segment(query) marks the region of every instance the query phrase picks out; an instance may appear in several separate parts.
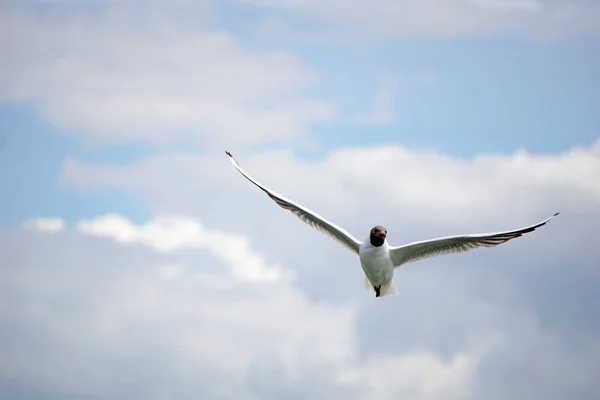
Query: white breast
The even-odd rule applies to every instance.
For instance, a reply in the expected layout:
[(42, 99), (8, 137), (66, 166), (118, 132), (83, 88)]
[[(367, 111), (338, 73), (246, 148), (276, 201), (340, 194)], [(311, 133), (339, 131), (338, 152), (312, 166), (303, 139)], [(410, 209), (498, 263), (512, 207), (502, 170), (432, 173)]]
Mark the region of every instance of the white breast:
[(371, 283), (376, 286), (389, 284), (393, 277), (393, 264), (389, 254), (389, 246), (386, 241), (383, 246), (377, 247), (372, 246), (367, 240), (359, 247), (359, 256), (362, 268)]

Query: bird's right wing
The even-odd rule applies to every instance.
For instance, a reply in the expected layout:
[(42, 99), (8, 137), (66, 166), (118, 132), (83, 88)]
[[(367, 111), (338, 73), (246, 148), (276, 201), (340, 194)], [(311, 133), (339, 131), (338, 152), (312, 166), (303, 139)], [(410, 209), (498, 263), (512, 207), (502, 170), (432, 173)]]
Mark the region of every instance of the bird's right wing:
[(459, 235), (439, 238), (412, 243), (405, 245), (391, 248), (390, 253), (394, 266), (397, 267), (406, 263), (440, 255), (469, 251), (478, 247), (493, 247), (506, 242), (510, 240), (521, 236), (526, 233), (531, 232), (544, 225), (559, 214), (558, 212), (540, 223), (516, 230), (510, 231), (491, 233)]
[(309, 209), (278, 194), (265, 186), (261, 184), (245, 172), (229, 152), (225, 151), (226, 154), (236, 169), (247, 179), (263, 191), (281, 207), (291, 212), (304, 222), (335, 240), (356, 254), (358, 254), (361, 242), (345, 230), (333, 223), (327, 220)]

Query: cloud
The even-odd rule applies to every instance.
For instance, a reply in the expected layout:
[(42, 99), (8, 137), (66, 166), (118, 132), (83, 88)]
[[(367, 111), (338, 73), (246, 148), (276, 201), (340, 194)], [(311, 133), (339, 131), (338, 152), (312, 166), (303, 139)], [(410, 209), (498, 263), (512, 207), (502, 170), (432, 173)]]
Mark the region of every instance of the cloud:
[[(291, 282), (282, 281), (274, 287), (258, 289), (252, 282), (236, 281), (235, 286), (224, 287), (212, 284), (236, 279), (224, 271), (237, 268), (238, 260), (217, 258), (203, 247), (184, 253), (166, 253), (148, 242), (142, 246), (124, 245), (112, 239), (116, 233), (129, 230), (137, 233), (117, 237), (161, 237), (157, 231), (183, 237), (189, 235), (188, 225), (164, 222), (160, 229), (155, 221), (136, 225), (122, 217), (114, 215), (78, 224), (79, 228), (51, 235), (37, 235), (27, 230), (2, 230), (0, 234), (4, 249), (0, 254), (0, 281), (5, 307), (0, 307), (0, 320), (6, 328), (1, 332), (0, 393), (29, 398), (57, 397), (140, 398), (212, 398), (233, 397), (243, 399), (323, 396), (330, 398), (393, 398), (404, 395), (428, 399), (446, 399), (469, 394), (476, 367), (482, 354), (478, 349), (461, 348), (449, 362), (427, 350), (364, 356), (359, 355), (355, 336), (358, 308), (348, 305), (336, 305), (312, 301)], [(263, 269), (270, 267), (263, 261), (259, 261)], [(243, 245), (238, 251), (248, 251)]]
[[(288, 150), (234, 154), (247, 171), (268, 186), (331, 219), (362, 239), (373, 225), (383, 223), (388, 229), (390, 243), (397, 244), (451, 234), (497, 231), (529, 225), (558, 211), (562, 214), (542, 229), (499, 247), (421, 261), (397, 270), (395, 281), (399, 294), (393, 302), (369, 303), (362, 287), (362, 274), (356, 258), (335, 243), (276, 206), (268, 197), (241, 178), (221, 153), (198, 156), (181, 153), (147, 157), (131, 167), (84, 163), (73, 159), (64, 164), (62, 183), (93, 193), (98, 190), (117, 189), (143, 195), (151, 209), (164, 213), (176, 211), (200, 217), (207, 227), (228, 226), (232, 232), (253, 238), (253, 247), (270, 259), (294, 272), (297, 288), (313, 301), (339, 305), (356, 304), (356, 339), (362, 376), (373, 376), (371, 383), (355, 386), (350, 397), (378, 393), (379, 364), (386, 365), (387, 357), (408, 356), (423, 348), (438, 361), (430, 363), (421, 358), (422, 365), (443, 365), (444, 373), (435, 374), (448, 398), (488, 398), (490, 392), (497, 398), (567, 397), (587, 398), (598, 388), (592, 379), (597, 368), (600, 320), (590, 305), (599, 302), (600, 277), (597, 270), (598, 250), (594, 240), (599, 220), (600, 187), (596, 178), (600, 172), (600, 141), (588, 147), (575, 147), (557, 154), (534, 154), (521, 150), (511, 154), (483, 154), (470, 158), (454, 157), (430, 150), (417, 150), (393, 146), (335, 150), (313, 161), (299, 158)], [(397, 362), (391, 382), (402, 382), (403, 388), (380, 390), (399, 396), (407, 392), (406, 371)], [(419, 398), (439, 398), (440, 392), (427, 393), (427, 384), (411, 394)], [(340, 376), (358, 376), (353, 367), (346, 368)]]
[[(591, 210), (600, 200), (600, 186), (596, 177), (600, 172), (600, 141), (587, 148), (576, 147), (559, 154), (532, 154), (522, 150), (506, 155), (484, 154), (468, 159), (453, 157), (429, 150), (412, 150), (399, 146), (381, 146), (364, 149), (339, 149), (314, 162), (298, 159), (288, 151), (271, 151), (260, 154), (234, 154), (246, 170), (266, 185), (324, 215), (352, 219), (358, 209), (367, 212), (361, 219), (377, 219), (386, 215), (378, 210), (386, 210), (407, 222), (419, 220), (440, 224), (468, 222), (474, 228), (490, 228), (482, 221), (523, 224), (543, 219), (557, 211), (576, 212), (583, 207)], [(214, 212), (206, 213), (201, 210), (227, 210), (241, 220), (254, 217), (247, 215), (255, 207), (272, 215), (277, 211), (254, 187), (245, 183), (228, 163), (225, 155), (220, 153), (197, 157), (189, 154), (150, 155), (135, 166), (94, 165), (71, 159), (65, 163), (61, 180), (65, 184), (87, 190), (118, 189), (142, 194), (161, 211), (183, 210), (193, 214), (197, 212), (204, 218), (218, 218)], [(372, 209), (372, 193), (377, 193), (378, 209)], [(365, 233), (373, 226), (360, 224)], [(237, 199), (243, 195), (246, 200), (243, 205)], [(209, 198), (201, 193), (214, 193)]]
[(212, 11), (205, 3), (179, 5), (170, 11), (155, 5), (140, 10), (129, 4), (107, 3), (93, 13), (83, 7), (76, 7), (65, 13), (28, 13), (11, 8), (0, 17), (3, 35), (0, 41), (0, 51), (7, 56), (0, 75), (0, 100), (35, 106), (44, 119), (90, 144), (145, 143), (160, 145), (175, 143), (197, 143), (211, 147), (234, 141), (240, 147), (272, 142), (311, 144), (309, 129), (313, 124), (329, 121), (337, 115), (337, 106), (329, 100), (316, 98), (308, 93), (318, 81), (318, 75), (293, 53), (277, 50), (250, 50), (235, 36), (211, 25)]
[[(342, 378), (362, 383), (361, 398), (366, 399), (372, 398), (385, 399), (399, 398), (438, 399), (449, 399), (470, 398), (472, 382), (475, 372), (476, 364), (471, 356), (464, 354), (460, 354), (446, 362), (427, 353), (421, 352), (416, 352), (400, 359), (395, 357), (382, 357), (373, 363), (352, 370), (348, 370)], [(390, 386), (394, 389), (389, 391)]]
[[(78, 222), (73, 228), (49, 236), (32, 230), (1, 231), (0, 280), (8, 307), (0, 307), (1, 324), (12, 328), (1, 335), (0, 377), (24, 397), (35, 398), (27, 389), (33, 381), (43, 392), (106, 397), (249, 398), (318, 397), (354, 399), (411, 397), (423, 399), (506, 398), (590, 398), (597, 390), (600, 321), (592, 305), (600, 301), (596, 238), (600, 193), (596, 177), (600, 163), (600, 143), (555, 154), (532, 154), (522, 151), (507, 155), (482, 155), (468, 159), (396, 146), (336, 150), (317, 160), (299, 159), (287, 150), (235, 155), (260, 181), (317, 211), (361, 237), (375, 223), (385, 223), (395, 244), (449, 234), (514, 228), (537, 221), (558, 210), (562, 215), (540, 230), (499, 247), (427, 260), (396, 270), (395, 282), (400, 295), (380, 302), (362, 288), (363, 276), (356, 258), (334, 242), (301, 223), (240, 177), (223, 155), (166, 154), (149, 156), (137, 164), (125, 166), (94, 165), (72, 160), (65, 164), (61, 183), (85, 190), (119, 189), (143, 195), (157, 216), (139, 225), (118, 214), (109, 214)], [(279, 271), (275, 280), (247, 279), (274, 270)]]
[(470, 2), (476, 6), (485, 9), (492, 9), (510, 12), (511, 11), (527, 11), (536, 12), (540, 11), (543, 7), (542, 2), (535, 0), (474, 0)]
[(380, 125), (389, 125), (393, 123), (395, 115), (394, 106), (394, 102), (398, 84), (397, 79), (391, 79), (380, 87), (374, 96), (373, 107), (368, 113), (359, 113), (354, 122), (361, 124)]
[[(283, 1), (265, 0), (239, 0), (238, 3), (255, 6), (261, 9), (279, 11), (276, 16), (272, 16), (259, 28), (262, 34), (272, 32), (285, 35), (289, 38), (301, 38), (300, 28), (288, 28), (282, 23), (277, 22), (278, 17), (287, 20), (302, 19), (312, 21), (322, 36), (321, 43), (328, 37), (338, 42), (342, 36), (339, 32), (344, 32), (348, 42), (356, 39), (372, 38), (417, 36), (439, 38), (446, 38), (479, 34), (519, 34), (538, 40), (547, 40), (580, 35), (595, 34), (599, 32), (598, 26), (595, 22), (600, 14), (600, 6), (595, 2), (588, 2), (525, 0), (457, 0), (445, 1), (427, 0), (416, 2), (411, 1), (379, 0), (368, 2), (354, 0), (349, 2), (334, 0)], [(301, 32), (314, 39), (315, 28)]]
[[(520, 290), (509, 284), (510, 269), (499, 265), (503, 259), (479, 252), (488, 265), (477, 265), (477, 257), (446, 258), (439, 269), (423, 266), (399, 270), (396, 279), (402, 289), (395, 302), (377, 302), (358, 285), (352, 288), (352, 299), (339, 304), (313, 298), (303, 285), (284, 279), (269, 287), (235, 277), (239, 259), (220, 259), (210, 248), (194, 245), (199, 235), (191, 232), (204, 224), (192, 217), (160, 217), (138, 225), (119, 215), (107, 215), (75, 224), (75, 228), (47, 236), (30, 230), (0, 230), (0, 280), (4, 307), (0, 307), (0, 322), (7, 327), (0, 335), (0, 394), (30, 398), (95, 396), (99, 398), (204, 398), (235, 397), (240, 399), (325, 396), (332, 399), (356, 399), (408, 397), (433, 400), (496, 398), (526, 399), (543, 395), (550, 399), (587, 398), (596, 391), (597, 363), (600, 347), (594, 330), (576, 344), (565, 340), (564, 333), (555, 330), (555, 322), (568, 317), (571, 323), (580, 323), (573, 313), (554, 313), (552, 321), (543, 323), (529, 299), (539, 288), (539, 277)], [(346, 283), (337, 279), (341, 266), (307, 253), (300, 262), (317, 264), (328, 282)], [(555, 264), (545, 266), (546, 276), (554, 274), (565, 260), (555, 245), (548, 250)], [(272, 256), (257, 255), (261, 270), (270, 268)], [(571, 259), (570, 273), (580, 273), (582, 262)], [(236, 251), (252, 256), (257, 250), (242, 245)], [(169, 236), (176, 243), (165, 247), (158, 243)], [(561, 301), (566, 303), (574, 294), (563, 290)], [(496, 271), (496, 275), (481, 275), (481, 271)], [(295, 265), (286, 261), (285, 271)], [(502, 252), (512, 254), (507, 245)], [(240, 235), (223, 232), (231, 238)]]
[(59, 218), (37, 218), (25, 222), (24, 225), (26, 228), (33, 229), (45, 232), (51, 233), (62, 232), (65, 228), (65, 224), (63, 220)]
[(120, 215), (110, 214), (89, 221), (80, 221), (77, 225), (77, 230), (82, 233), (94, 236), (111, 238), (122, 243), (141, 243), (150, 247), (159, 252), (171, 252), (191, 248), (205, 248), (216, 258), (231, 265), (233, 274), (236, 278), (250, 282), (276, 282), (283, 277), (280, 268), (272, 266), (266, 266), (262, 257), (251, 250), (249, 240), (238, 235), (232, 235), (221, 231), (205, 229), (198, 220), (180, 216), (160, 217), (150, 221), (141, 226), (137, 227)]

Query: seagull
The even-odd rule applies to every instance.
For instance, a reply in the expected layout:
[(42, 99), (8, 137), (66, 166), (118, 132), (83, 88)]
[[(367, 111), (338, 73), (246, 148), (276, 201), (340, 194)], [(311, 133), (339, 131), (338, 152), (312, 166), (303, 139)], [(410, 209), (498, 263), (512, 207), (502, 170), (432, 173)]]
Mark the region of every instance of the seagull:
[(559, 214), (558, 212), (541, 222), (524, 228), (503, 232), (456, 235), (415, 242), (400, 246), (390, 246), (387, 241), (387, 230), (384, 226), (378, 225), (372, 228), (365, 240), (361, 241), (342, 228), (307, 208), (279, 194), (260, 183), (244, 171), (240, 165), (234, 158), (230, 152), (224, 151), (237, 170), (247, 179), (263, 191), (282, 208), (288, 210), (304, 222), (335, 240), (359, 257), (360, 263), (365, 274), (364, 288), (375, 293), (375, 297), (398, 295), (393, 280), (395, 269), (405, 264), (436, 256), (469, 251), (479, 247), (493, 247), (533, 231), (544, 225)]

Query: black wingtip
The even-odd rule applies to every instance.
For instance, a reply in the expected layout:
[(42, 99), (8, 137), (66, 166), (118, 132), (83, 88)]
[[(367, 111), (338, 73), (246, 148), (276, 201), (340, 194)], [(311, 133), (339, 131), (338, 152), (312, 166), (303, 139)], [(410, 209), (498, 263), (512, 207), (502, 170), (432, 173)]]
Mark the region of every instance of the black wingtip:
[(560, 213), (561, 212), (557, 212), (552, 216), (555, 217), (553, 216), (558, 216)]
[(230, 157), (232, 157), (231, 153), (229, 151), (225, 151), (225, 154)]

